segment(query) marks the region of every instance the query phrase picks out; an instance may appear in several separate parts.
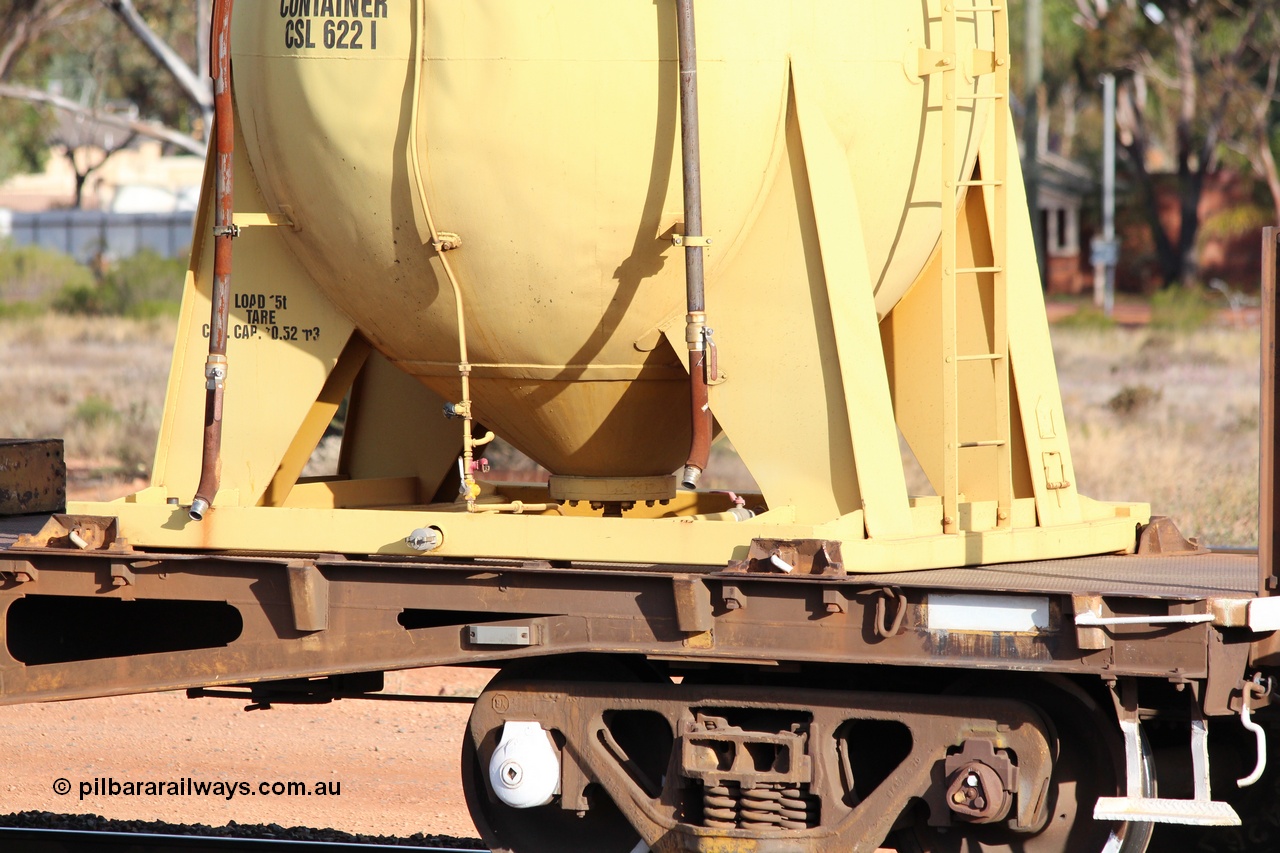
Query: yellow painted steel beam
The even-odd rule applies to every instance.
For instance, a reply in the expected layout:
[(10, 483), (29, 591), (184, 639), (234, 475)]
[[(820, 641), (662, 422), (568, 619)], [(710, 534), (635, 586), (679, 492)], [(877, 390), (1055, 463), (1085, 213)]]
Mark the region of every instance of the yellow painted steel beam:
[[(1029, 218), (1025, 213), (1026, 201), (1021, 165), (1016, 157), (1007, 157), (1007, 210), (1020, 212), (1008, 215), (1007, 246), (1009, 333), (1010, 360), (1031, 477), (1041, 525), (1073, 524), (1082, 518), (1047, 316)], [(980, 149), (981, 163), (996, 158), (994, 132), (990, 125)], [(1006, 133), (1012, 137), (1012, 115), (1005, 111)], [(993, 199), (987, 195), (987, 213), (990, 221), (994, 216)]]
[(371, 345), (361, 336), (357, 334), (351, 336), (312, 406), (283, 457), (276, 473), (259, 502), (263, 506), (281, 506), (285, 504), (311, 456), (339, 409), (343, 400), (372, 351)]
[(295, 508), (328, 509), (345, 508), (402, 507), (414, 504), (418, 496), (418, 480), (415, 476), (353, 480), (345, 479), (332, 479), (302, 480), (295, 484), (289, 493), (284, 506)]
[(792, 84), (825, 279), (856, 468), (869, 537), (899, 538), (912, 535), (912, 522), (876, 314), (873, 284), (865, 251), (858, 201), (846, 153), (821, 111), (821, 102), (815, 92), (805, 91), (811, 77), (802, 60), (792, 60)]
[(77, 502), (68, 505), (71, 514), (111, 516), (119, 520), (120, 534), (137, 547), (415, 555), (403, 540), (416, 527), (435, 526), (443, 533), (443, 544), (431, 555), (448, 558), (476, 557), (621, 562), (722, 567), (730, 560), (744, 558), (752, 538), (840, 540), (847, 573), (900, 571), (1022, 561), (1134, 550), (1135, 527), (1149, 518), (1145, 505), (1100, 506), (1099, 519), (1051, 528), (998, 529), (957, 535), (919, 536), (903, 540), (864, 539), (860, 511), (823, 525), (801, 525), (764, 515), (747, 522), (685, 522), (678, 519), (628, 519), (356, 509), (305, 509), (222, 506), (199, 523), (191, 521), (181, 506)]

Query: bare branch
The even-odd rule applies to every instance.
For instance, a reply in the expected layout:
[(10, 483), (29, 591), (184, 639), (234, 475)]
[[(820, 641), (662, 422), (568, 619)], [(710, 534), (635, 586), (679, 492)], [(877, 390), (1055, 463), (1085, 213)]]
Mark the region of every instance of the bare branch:
[(23, 52), (42, 35), (44, 31), (62, 22), (65, 16), (75, 7), (82, 4), (85, 0), (37, 0), (28, 4), (12, 3), (0, 16), (0, 61), (0, 80), (5, 79)]
[[(1201, 162), (1209, 160), (1216, 148), (1227, 114), (1230, 97), (1222, 97), (1211, 111), (1205, 136), (1200, 152)], [(1243, 34), (1226, 63), (1226, 67), (1238, 67), (1250, 42), (1249, 36), (1253, 31), (1259, 16), (1257, 8), (1251, 10), (1245, 22)]]
[(1098, 16), (1093, 7), (1087, 0), (1076, 0), (1076, 4), (1080, 17), (1087, 29), (1097, 30), (1099, 26), (1099, 21)]
[(167, 143), (193, 154), (203, 157), (206, 153), (206, 144), (202, 141), (157, 123), (125, 118), (107, 113), (102, 113), (81, 105), (65, 97), (24, 86), (0, 84), (0, 96), (35, 103), (46, 104), (73, 114), (87, 117), (99, 123), (115, 127)]
[(132, 0), (102, 0), (103, 4), (110, 9), (153, 55), (176, 81), (186, 96), (202, 113), (211, 114), (213, 107), (212, 87), (209, 80), (200, 78), (165, 41), (156, 34), (136, 10)]
[(1253, 109), (1253, 116), (1256, 124), (1265, 125), (1266, 117), (1271, 103), (1275, 98), (1278, 80), (1280, 76), (1280, 53), (1272, 53), (1269, 58), (1267, 80), (1262, 95), (1256, 103)]
[(1164, 73), (1154, 57), (1148, 50), (1144, 49), (1137, 54), (1138, 62), (1129, 64), (1129, 68), (1136, 72), (1140, 71), (1160, 85), (1169, 90), (1177, 90), (1181, 87), (1179, 81)]

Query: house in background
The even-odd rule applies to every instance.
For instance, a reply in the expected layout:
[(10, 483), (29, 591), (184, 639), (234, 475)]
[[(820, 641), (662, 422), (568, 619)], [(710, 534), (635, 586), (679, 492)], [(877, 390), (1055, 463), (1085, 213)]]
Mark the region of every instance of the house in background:
[[(36, 245), (65, 253), (87, 264), (105, 258), (127, 257), (144, 248), (168, 257), (180, 257), (188, 253), (204, 170), (204, 159), (192, 155), (166, 155), (160, 143), (149, 140), (134, 140), (105, 157), (107, 150), (120, 144), (119, 129), (103, 128), (98, 143), (80, 146), (73, 152), (78, 164), (74, 168), (65, 145), (52, 148), (43, 173), (15, 176), (0, 185), (0, 239), (9, 239), (17, 246)], [(85, 180), (81, 208), (74, 208), (76, 170), (102, 162)]]
[[(193, 210), (203, 176), (204, 159), (188, 155), (165, 155), (160, 143), (146, 140), (114, 153), (104, 164), (90, 175), (85, 187), (83, 209), (139, 213), (143, 212), (168, 213)], [(74, 203), (75, 173), (62, 146), (52, 150), (42, 173), (14, 176), (0, 185), (0, 208), (27, 213), (70, 207)], [(103, 155), (105, 149), (89, 147), (81, 154), (95, 162)]]
[(1074, 295), (1091, 291), (1093, 284), (1093, 272), (1086, 249), (1093, 231), (1083, 226), (1081, 212), (1085, 199), (1099, 191), (1097, 179), (1086, 166), (1055, 153), (1044, 150), (1038, 156), (1039, 174), (1038, 205), (1044, 245), (1040, 247), (1046, 270), (1045, 291), (1051, 295)]

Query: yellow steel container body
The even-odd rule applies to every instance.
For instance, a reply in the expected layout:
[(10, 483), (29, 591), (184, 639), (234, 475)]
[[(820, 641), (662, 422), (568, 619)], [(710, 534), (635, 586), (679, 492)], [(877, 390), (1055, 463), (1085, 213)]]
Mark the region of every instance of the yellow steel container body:
[[(424, 207), (440, 230), (459, 233), (464, 247), (450, 255), (465, 297), (476, 417), (555, 473), (600, 476), (667, 474), (680, 465), (688, 447), (688, 390), (682, 359), (659, 333), (683, 324), (684, 264), (669, 235), (678, 231), (682, 204), (674, 4), (649, 0), (360, 0), (273, 0), (237, 5), (233, 36), (234, 95), (248, 156), (269, 209), (287, 209), (297, 222), (284, 239), (320, 289), (390, 361), (448, 399), (457, 399), (458, 357), (454, 299), (429, 242)], [(717, 305), (761, 284), (739, 263), (731, 280), (720, 275), (745, 245), (778, 239), (759, 218), (785, 141), (794, 63), (804, 63), (807, 89), (848, 156), (878, 315), (883, 318), (917, 279), (937, 244), (941, 225), (938, 94), (917, 76), (922, 46), (938, 42), (927, 4), (859, 0), (700, 0), (696, 5), (708, 274), (710, 326), (716, 327)], [(956, 178), (972, 171), (987, 109), (983, 103), (959, 113)], [(960, 55), (991, 46), (989, 14), (960, 26)], [(812, 335), (812, 329), (779, 327), (763, 314), (736, 334), (778, 338)]]
[[(145, 547), (414, 554), (405, 536), (420, 526), (437, 528), (436, 556), (721, 565), (776, 542), (839, 541), (848, 573), (969, 565), (1131, 550), (1146, 505), (1097, 503), (1077, 494), (1008, 106), (1007, 8), (926, 3), (696, 0), (704, 205), (708, 249), (707, 307), (726, 381), (710, 388), (710, 408), (759, 486), (766, 512), (746, 521), (726, 521), (727, 495), (683, 492), (668, 506), (628, 506), (636, 477), (669, 474), (686, 458), (690, 419), (685, 354), (684, 258), (670, 237), (683, 232), (674, 2), (666, 0), (273, 0), (237, 4), (232, 36), (236, 129), (234, 222), (243, 229), (235, 244), (220, 490), (199, 524), (185, 513), (200, 470), (212, 275), (212, 170), (206, 179), (151, 487), (114, 504), (74, 504), (69, 512), (116, 517), (122, 537)], [(465, 304), (471, 386), (478, 420), (558, 474), (601, 478), (581, 505), (548, 506), (557, 487), (486, 484), (474, 507), (450, 500), (446, 474), (456, 469), (463, 429), (440, 410), (462, 394), (452, 268)], [(351, 399), (336, 475), (302, 479), (305, 464), (346, 395)], [(899, 438), (908, 442), (937, 496), (908, 497)], [(599, 494), (617, 495), (626, 517), (594, 517)]]

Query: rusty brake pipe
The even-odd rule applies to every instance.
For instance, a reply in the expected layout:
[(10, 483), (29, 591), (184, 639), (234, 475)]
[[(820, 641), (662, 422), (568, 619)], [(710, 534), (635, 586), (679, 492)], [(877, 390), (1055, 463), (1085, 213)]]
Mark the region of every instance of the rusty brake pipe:
[(232, 241), (237, 234), (233, 219), (233, 178), (234, 122), (231, 85), (230, 50), (230, 24), (234, 0), (215, 0), (211, 38), (212, 61), (211, 70), (214, 88), (215, 126), (215, 184), (216, 190), (214, 262), (209, 347), (205, 369), (206, 391), (202, 460), (199, 484), (189, 511), (190, 517), (199, 523), (211, 507), (219, 486), (224, 393), (227, 374), (227, 342), (231, 294)]
[(705, 311), (703, 231), (701, 201), (699, 126), (698, 118), (696, 41), (694, 23), (693, 0), (675, 0), (679, 49), (682, 161), (685, 216), (686, 299), (687, 309), (686, 340), (689, 352), (691, 415), (691, 447), (681, 477), (682, 485), (689, 490), (696, 487), (708, 463), (712, 428), (712, 417), (709, 406), (706, 366), (706, 316)]

